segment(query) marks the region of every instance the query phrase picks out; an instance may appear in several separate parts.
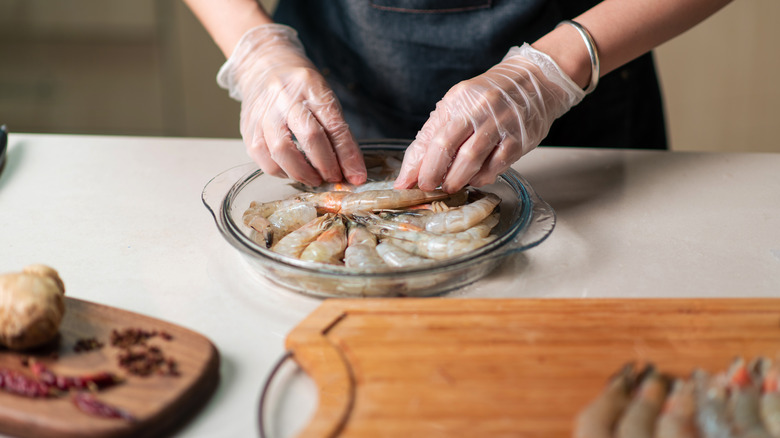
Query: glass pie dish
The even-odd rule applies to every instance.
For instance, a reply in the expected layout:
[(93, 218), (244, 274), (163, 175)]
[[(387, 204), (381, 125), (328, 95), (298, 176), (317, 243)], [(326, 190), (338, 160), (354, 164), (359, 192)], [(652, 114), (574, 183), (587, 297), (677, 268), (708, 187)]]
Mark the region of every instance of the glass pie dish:
[[(487, 275), (507, 256), (529, 249), (539, 244), (549, 236), (555, 225), (555, 214), (552, 208), (539, 197), (527, 181), (517, 172), (511, 169), (500, 175), (496, 182), (478, 189), (494, 193), (501, 198), (499, 223), (491, 232), (498, 237), (483, 247), (457, 257), (408, 268), (390, 268), (369, 272), (352, 270), (346, 267), (302, 261), (276, 253), (256, 243), (252, 238), (252, 229), (243, 224), (242, 215), (252, 201), (265, 202), (279, 199), (301, 192), (291, 181), (266, 175), (252, 162), (224, 171), (209, 181), (202, 192), (202, 200), (213, 216), (219, 231), (227, 242), (241, 253), (251, 268), (274, 283), (288, 289), (308, 295), (323, 297), (358, 297), (433, 296), (455, 290), (477, 281)], [(369, 166), (369, 181), (378, 181), (394, 177), (387, 166), (370, 167), (372, 162), (400, 161), (409, 140), (372, 140), (359, 143)]]

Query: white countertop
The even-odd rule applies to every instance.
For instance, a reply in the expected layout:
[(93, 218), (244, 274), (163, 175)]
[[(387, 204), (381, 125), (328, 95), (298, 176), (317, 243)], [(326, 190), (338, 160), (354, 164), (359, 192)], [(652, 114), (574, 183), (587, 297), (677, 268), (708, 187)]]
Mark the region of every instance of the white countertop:
[[(180, 437), (256, 437), (258, 395), (270, 369), (283, 353), (284, 336), (322, 301), (279, 288), (249, 272), (238, 253), (223, 240), (200, 197), (204, 185), (219, 172), (248, 161), (240, 140), (10, 134), (6, 166), (0, 174), (0, 272), (16, 271), (31, 263), (46, 263), (59, 271), (69, 296), (137, 312), (187, 327), (209, 337), (221, 353), (221, 381), (216, 393), (203, 410), (179, 431)], [(506, 262), (485, 279), (446, 296), (459, 298), (508, 297), (780, 297), (780, 154), (724, 154), (566, 148), (538, 148), (514, 166), (557, 212), (557, 225), (551, 236), (539, 246)], [(270, 416), (282, 418), (274, 428), (285, 434), (304, 422), (312, 406), (313, 387), (302, 381)]]

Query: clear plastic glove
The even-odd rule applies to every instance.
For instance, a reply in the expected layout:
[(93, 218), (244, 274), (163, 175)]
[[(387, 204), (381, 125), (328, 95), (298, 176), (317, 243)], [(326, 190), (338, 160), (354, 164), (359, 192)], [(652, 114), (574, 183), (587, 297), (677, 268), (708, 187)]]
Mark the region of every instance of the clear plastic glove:
[(265, 173), (281, 177), (289, 177), (315, 187), (323, 181), (338, 182), (344, 178), (351, 183), (360, 184), (366, 180), (366, 170), (362, 155), (343, 117), (340, 104), (322, 76), (307, 57), (295, 31), (289, 27), (277, 24), (256, 26), (245, 34), (217, 75), (218, 84), (229, 91), (231, 97), (242, 102), (240, 120), (240, 130), (249, 155)]
[(502, 61), (483, 74), (455, 85), (445, 95), (406, 151), (400, 173), (395, 182), (395, 188), (410, 188), (417, 185), (424, 190), (431, 190), (441, 185), (446, 192), (454, 192), (469, 184), (479, 187), (494, 182), (497, 176), (506, 170), (523, 155), (536, 147), (547, 134), (553, 121), (581, 101), (585, 92), (565, 74), (550, 57), (525, 43), (520, 47), (512, 47)]

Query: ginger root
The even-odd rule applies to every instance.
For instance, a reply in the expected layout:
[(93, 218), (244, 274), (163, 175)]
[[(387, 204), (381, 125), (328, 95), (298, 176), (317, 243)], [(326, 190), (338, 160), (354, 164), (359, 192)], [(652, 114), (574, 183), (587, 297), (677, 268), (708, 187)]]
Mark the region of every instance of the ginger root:
[(24, 268), (22, 272), (0, 275), (0, 344), (15, 350), (21, 350), (43, 345), (56, 337), (65, 311), (64, 297), (65, 287), (56, 270), (44, 265), (31, 265)]

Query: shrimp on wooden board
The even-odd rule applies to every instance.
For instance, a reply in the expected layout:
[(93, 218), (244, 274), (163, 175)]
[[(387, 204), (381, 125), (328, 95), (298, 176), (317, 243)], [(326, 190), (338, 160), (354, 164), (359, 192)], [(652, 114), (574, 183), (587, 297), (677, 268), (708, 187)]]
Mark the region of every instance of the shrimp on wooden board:
[(353, 221), (348, 221), (348, 234), (347, 245), (344, 257), (344, 263), (346, 267), (354, 269), (374, 269), (384, 267), (388, 266), (377, 251), (377, 239), (375, 235), (368, 231), (366, 227)]
[(335, 217), (327, 229), (320, 234), (315, 240), (305, 247), (300, 256), (301, 260), (330, 264), (339, 264), (343, 258), (345, 249), (347, 244), (346, 229), (343, 218), (340, 215)]
[(401, 267), (420, 266), (434, 262), (434, 260), (427, 258), (418, 256), (407, 251), (387, 241), (383, 241), (377, 245), (376, 250), (377, 252), (387, 265), (394, 267)]
[(733, 438), (727, 412), (727, 384), (725, 375), (711, 375), (702, 369), (696, 369), (691, 376), (694, 384), (697, 407), (696, 422), (702, 438)]
[(751, 378), (750, 372), (747, 368), (742, 358), (737, 358), (732, 364), (728, 372), (728, 383), (729, 393), (727, 407), (735, 437), (746, 438), (772, 438), (764, 426), (759, 412), (760, 394), (760, 389)]
[(437, 233), (456, 233), (470, 228), (483, 220), (490, 215), (501, 202), (501, 198), (493, 193), (487, 192), (483, 197), (473, 202), (432, 215), (427, 220), (426, 227), (426, 231)]
[(778, 358), (766, 371), (763, 377), (762, 388), (762, 393), (760, 398), (759, 407), (760, 415), (767, 430), (773, 438), (780, 438), (780, 363), (777, 362)]
[(696, 404), (694, 396), (694, 386), (693, 382), (689, 380), (677, 379), (672, 384), (670, 393), (665, 402), (661, 412), (656, 422), (654, 438), (698, 438), (695, 420)]
[(296, 258), (298, 258), (305, 248), (329, 227), (333, 220), (333, 215), (327, 214), (317, 218), (285, 236), (273, 245), (271, 250), (280, 254)]
[(605, 389), (589, 404), (578, 414), (575, 420), (573, 438), (612, 438), (612, 429), (629, 403), (635, 383), (635, 373), (633, 364), (627, 364), (614, 376), (610, 379)]
[(623, 415), (617, 423), (615, 433), (615, 438), (653, 438), (655, 423), (664, 403), (668, 390), (668, 380), (660, 374), (651, 365), (645, 373), (634, 396), (627, 406)]

